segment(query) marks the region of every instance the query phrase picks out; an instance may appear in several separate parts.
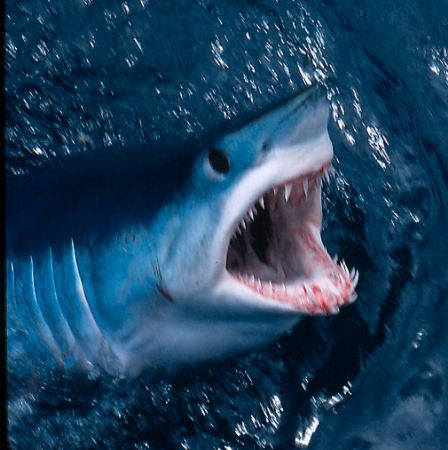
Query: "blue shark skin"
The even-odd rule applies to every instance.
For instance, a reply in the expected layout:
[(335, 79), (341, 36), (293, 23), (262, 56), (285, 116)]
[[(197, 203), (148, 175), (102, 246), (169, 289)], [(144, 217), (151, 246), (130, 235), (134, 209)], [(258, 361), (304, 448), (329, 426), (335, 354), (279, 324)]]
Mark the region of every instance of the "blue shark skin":
[[(250, 350), (273, 340), (296, 324), (304, 314), (330, 314), (354, 300), (358, 274), (331, 260), (320, 239), (321, 207), (321, 182), (328, 173), (333, 153), (327, 130), (328, 107), (318, 88), (312, 87), (236, 131), (226, 134), (189, 163), (176, 163), (177, 188), (165, 180), (162, 170), (129, 169), (124, 165), (114, 164), (114, 174), (103, 177), (99, 168), (93, 168), (81, 177), (75, 172), (71, 179), (48, 177), (46, 184), (39, 184), (31, 201), (27, 203), (16, 193), (8, 196), (7, 262), (7, 312), (8, 360), (31, 358), (41, 364), (108, 372), (114, 375), (138, 375), (144, 368), (195, 362)], [(252, 233), (260, 226), (268, 236), (256, 254)], [(67, 205), (65, 191), (77, 192)]]

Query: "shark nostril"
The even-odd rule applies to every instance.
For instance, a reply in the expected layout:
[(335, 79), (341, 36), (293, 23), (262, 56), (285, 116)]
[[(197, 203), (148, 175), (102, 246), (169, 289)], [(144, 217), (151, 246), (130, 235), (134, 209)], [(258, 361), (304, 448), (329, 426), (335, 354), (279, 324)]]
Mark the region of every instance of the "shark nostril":
[(217, 172), (221, 174), (227, 174), (230, 169), (230, 164), (229, 159), (227, 155), (221, 151), (216, 149), (212, 149), (209, 153), (209, 161), (212, 168)]

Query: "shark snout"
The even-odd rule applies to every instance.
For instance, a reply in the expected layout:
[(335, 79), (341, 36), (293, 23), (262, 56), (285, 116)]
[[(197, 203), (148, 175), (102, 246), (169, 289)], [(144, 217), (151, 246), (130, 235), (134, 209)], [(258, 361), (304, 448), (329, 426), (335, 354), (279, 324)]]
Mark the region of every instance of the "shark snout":
[(264, 140), (262, 147), (265, 151), (274, 151), (278, 149), (284, 150), (289, 149), (295, 149), (299, 146), (313, 140), (318, 136), (323, 134), (327, 129), (329, 109), (324, 91), (318, 85), (314, 85), (305, 91), (291, 98), (266, 115), (262, 120), (262, 125), (261, 129)]

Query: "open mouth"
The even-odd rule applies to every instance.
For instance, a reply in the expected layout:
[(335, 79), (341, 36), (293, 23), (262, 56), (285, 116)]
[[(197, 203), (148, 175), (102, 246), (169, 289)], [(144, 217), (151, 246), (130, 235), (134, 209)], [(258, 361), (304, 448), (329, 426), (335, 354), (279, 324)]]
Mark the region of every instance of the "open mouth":
[(355, 290), (358, 280), (358, 272), (354, 269), (350, 272), (343, 261), (338, 263), (336, 258), (332, 259), (323, 245), (320, 234), (322, 218), (321, 189), (323, 181), (329, 178), (331, 162), (318, 170), (287, 181), (266, 191), (247, 212), (236, 227), (230, 241), (227, 254), (226, 269), (236, 280), (267, 300), (282, 302), (297, 310), (312, 314), (328, 314), (338, 312), (341, 306), (353, 302), (356, 298)]

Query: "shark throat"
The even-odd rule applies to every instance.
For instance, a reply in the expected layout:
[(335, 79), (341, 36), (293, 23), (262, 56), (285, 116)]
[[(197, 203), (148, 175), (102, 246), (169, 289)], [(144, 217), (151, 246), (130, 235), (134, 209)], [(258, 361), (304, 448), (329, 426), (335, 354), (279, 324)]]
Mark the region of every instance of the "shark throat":
[(273, 186), (263, 193), (255, 203), (244, 215), (234, 230), (227, 252), (226, 269), (234, 279), (267, 300), (281, 302), (301, 311), (312, 314), (328, 314), (338, 312), (341, 305), (353, 302), (356, 298), (355, 290), (358, 279), (358, 272), (354, 269), (350, 272), (343, 261), (338, 265), (336, 257), (332, 259), (323, 245), (320, 235), (322, 218), (321, 189), (324, 180), (328, 180), (332, 165), (326, 164), (319, 169), (299, 176), (279, 185)]

